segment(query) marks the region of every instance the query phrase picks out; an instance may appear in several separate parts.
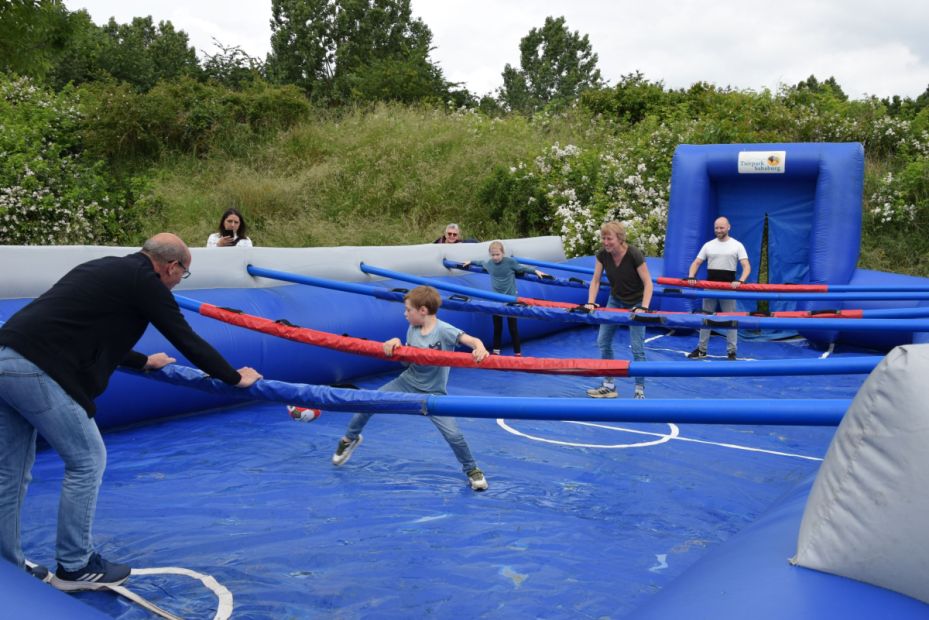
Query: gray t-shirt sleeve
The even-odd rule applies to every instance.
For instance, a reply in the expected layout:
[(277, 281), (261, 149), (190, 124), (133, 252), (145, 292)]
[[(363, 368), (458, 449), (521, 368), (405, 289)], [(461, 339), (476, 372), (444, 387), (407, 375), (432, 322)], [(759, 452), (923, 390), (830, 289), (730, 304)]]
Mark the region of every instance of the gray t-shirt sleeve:
[(453, 351), (458, 345), (459, 339), (463, 331), (452, 325), (438, 319), (435, 331), (437, 338), (441, 343), (441, 350), (448, 351)]

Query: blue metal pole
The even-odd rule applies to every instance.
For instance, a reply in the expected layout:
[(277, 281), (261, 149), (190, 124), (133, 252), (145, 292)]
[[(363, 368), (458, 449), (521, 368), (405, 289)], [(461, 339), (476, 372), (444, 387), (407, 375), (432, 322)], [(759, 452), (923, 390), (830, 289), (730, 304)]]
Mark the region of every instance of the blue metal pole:
[(709, 400), (614, 400), (606, 402), (593, 399), (471, 397), (457, 396), (429, 396), (426, 405), (429, 414), (461, 417), (614, 422), (632, 422), (721, 424), (836, 426), (852, 402), (847, 399), (818, 400), (814, 399), (779, 400), (769, 399)]
[(517, 297), (454, 284), (441, 280), (416, 276), (368, 265), (362, 262), (359, 267), (364, 273), (376, 275), (417, 284), (432, 286), (437, 289), (450, 291), (469, 296), (505, 303), (511, 303), (519, 301)]

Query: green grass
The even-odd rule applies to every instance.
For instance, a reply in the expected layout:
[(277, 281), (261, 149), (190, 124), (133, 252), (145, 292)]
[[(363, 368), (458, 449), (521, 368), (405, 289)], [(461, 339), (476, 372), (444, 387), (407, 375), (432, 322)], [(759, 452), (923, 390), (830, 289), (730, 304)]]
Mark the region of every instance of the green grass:
[(556, 141), (579, 143), (586, 140), (582, 123), (568, 120), (555, 126), (534, 124), (517, 115), (500, 121), (474, 115), (458, 115), (422, 108), (384, 105), (306, 121), (266, 143), (256, 145), (247, 156), (234, 158), (220, 154), (201, 160), (188, 157), (165, 162), (158, 168), (153, 185), (154, 206), (139, 237), (170, 229), (193, 245), (201, 245), (216, 226), (223, 209), (232, 205), (244, 212), (256, 245), (286, 247), (357, 245), (391, 245), (429, 242), (440, 235), (448, 221), (461, 223), (465, 235), (485, 240), (513, 233), (484, 217), (477, 192), (495, 166), (530, 160)]

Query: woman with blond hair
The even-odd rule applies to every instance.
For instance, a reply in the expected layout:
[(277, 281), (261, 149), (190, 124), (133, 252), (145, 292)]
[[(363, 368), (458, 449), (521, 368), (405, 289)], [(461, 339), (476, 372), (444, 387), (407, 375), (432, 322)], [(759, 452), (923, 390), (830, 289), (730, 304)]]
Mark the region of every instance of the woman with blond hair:
[[(648, 312), (653, 290), (651, 278), (643, 252), (634, 246), (627, 244), (625, 226), (617, 220), (603, 223), (600, 229), (603, 248), (596, 256), (596, 262), (585, 307), (592, 309), (599, 307), (596, 302), (602, 275), (605, 274), (610, 284), (610, 293), (606, 308), (626, 308), (634, 312)], [(617, 324), (602, 324), (599, 329), (597, 342), (603, 359), (614, 359), (612, 346)], [(629, 326), (630, 346), (634, 361), (645, 361), (644, 343), (645, 331), (644, 325)], [(588, 396), (595, 398), (616, 398), (617, 394), (613, 377), (604, 377), (601, 386), (587, 390)], [(637, 377), (634, 398), (645, 399), (644, 377)]]

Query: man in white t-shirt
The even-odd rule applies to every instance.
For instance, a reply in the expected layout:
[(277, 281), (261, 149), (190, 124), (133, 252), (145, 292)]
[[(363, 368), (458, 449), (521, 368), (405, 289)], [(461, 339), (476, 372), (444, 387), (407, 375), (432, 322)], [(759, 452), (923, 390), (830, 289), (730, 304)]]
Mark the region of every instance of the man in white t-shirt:
[[(751, 272), (751, 267), (743, 244), (729, 236), (730, 224), (726, 217), (718, 217), (714, 223), (715, 239), (704, 244), (697, 256), (690, 266), (687, 280), (694, 285), (696, 273), (702, 263), (707, 261), (707, 279), (711, 281), (731, 282), (732, 289), (736, 289), (747, 280)], [(737, 308), (735, 300), (704, 298), (702, 307), (704, 311), (710, 313), (715, 312), (718, 304), (721, 312), (735, 312)], [(691, 359), (698, 359), (707, 357), (707, 351), (710, 329), (700, 329), (698, 347), (687, 355)], [(736, 360), (738, 329), (729, 329), (727, 333), (727, 359)], [(741, 276), (736, 280), (736, 272), (738, 263), (742, 266)]]

